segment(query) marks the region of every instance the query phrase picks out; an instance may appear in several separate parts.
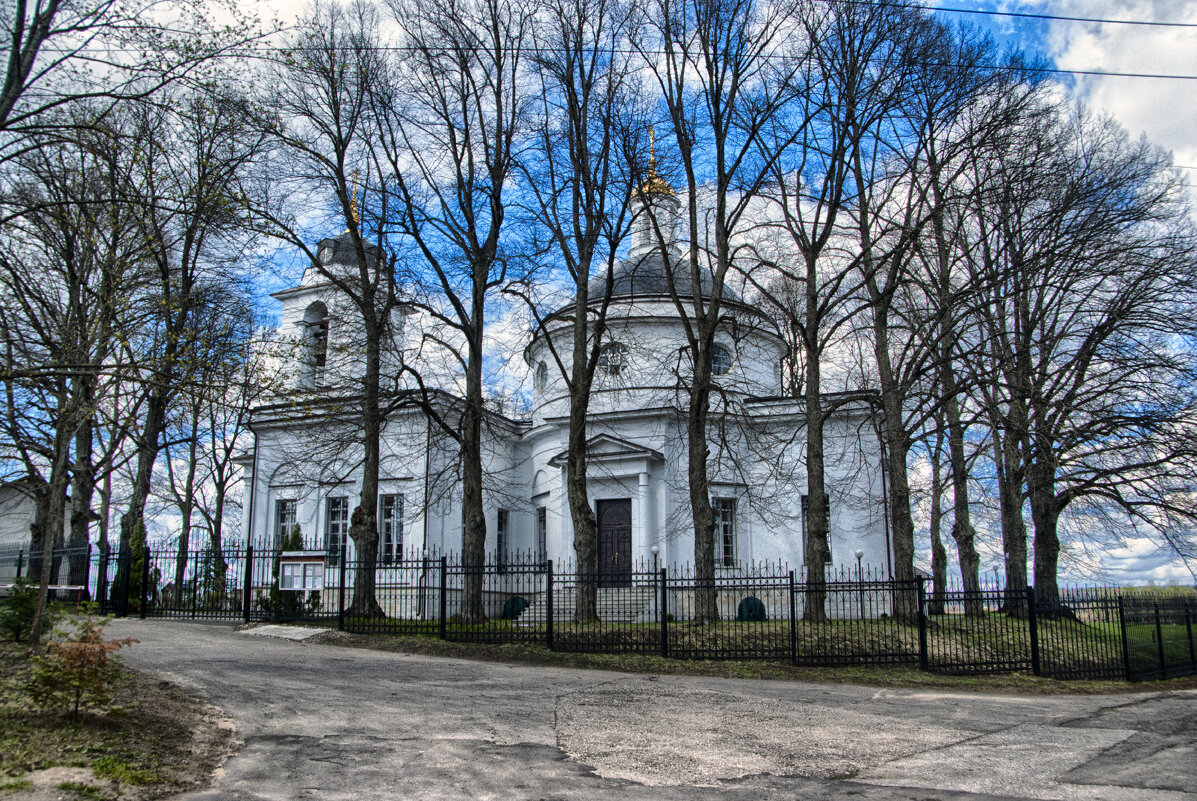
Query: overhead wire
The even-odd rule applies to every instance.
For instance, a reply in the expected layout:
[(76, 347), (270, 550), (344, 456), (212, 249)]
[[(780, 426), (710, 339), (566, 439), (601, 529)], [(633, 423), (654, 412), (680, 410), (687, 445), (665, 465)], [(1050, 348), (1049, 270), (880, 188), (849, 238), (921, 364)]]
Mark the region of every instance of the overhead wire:
[[(1003, 11), (994, 9), (972, 9), (955, 6), (940, 6), (923, 3), (912, 3), (899, 0), (838, 0), (843, 4), (873, 7), (890, 7), (930, 12), (1085, 23), (1188, 29), (1197, 29), (1197, 23), (1145, 20), (1134, 20), (1047, 14), (1034, 12)], [(1018, 73), (1071, 75), (1090, 77), (1111, 77), (1156, 80), (1197, 80), (1197, 75), (1170, 73), (1125, 72), (1106, 70), (1087, 70), (1058, 67), (1012, 65), (978, 65), (993, 70)], [(268, 53), (281, 53), (301, 49), (279, 45), (257, 43), (251, 47), (251, 56), (263, 56)], [(375, 45), (374, 49), (392, 52), (415, 52), (422, 48), (414, 45)], [(558, 53), (558, 48), (525, 46), (521, 50), (531, 53)], [(611, 52), (623, 55), (633, 55), (640, 51), (627, 48), (612, 48)], [(71, 48), (59, 49), (42, 47), (43, 52), (76, 53)], [(103, 48), (106, 53), (141, 52), (117, 48)], [(353, 46), (325, 48), (319, 49), (352, 50)], [(941, 64), (948, 68), (965, 65)], [(764, 54), (766, 58), (781, 57)]]

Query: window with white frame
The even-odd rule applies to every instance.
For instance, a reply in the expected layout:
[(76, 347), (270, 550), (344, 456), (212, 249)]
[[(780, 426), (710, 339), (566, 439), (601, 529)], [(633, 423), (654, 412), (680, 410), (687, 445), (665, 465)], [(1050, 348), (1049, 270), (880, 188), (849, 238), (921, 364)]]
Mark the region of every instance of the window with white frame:
[(296, 526), (297, 520), (297, 501), (293, 499), (277, 499), (275, 506), (275, 516), (273, 536), (273, 549), (279, 550), (284, 540)]
[(339, 559), (348, 532), (349, 522), (349, 505), (347, 497), (341, 496), (326, 498), (325, 535), (325, 548), (327, 552), (329, 562), (336, 563)]
[(382, 563), (386, 564), (402, 560), (403, 548), (403, 530), (404, 496), (400, 494), (388, 494), (379, 496), (379, 513), (380, 549), (379, 558)]
[(718, 566), (727, 567), (737, 567), (737, 523), (736, 519), (737, 503), (736, 498), (712, 498), (715, 526), (715, 561)]
[[(803, 561), (805, 564), (806, 558), (808, 537), (809, 495), (801, 495), (801, 506), (803, 541)], [(832, 556), (832, 539), (830, 527), (830, 502), (829, 499), (825, 517), (827, 521), (827, 549), (824, 561), (826, 565), (833, 561)]]
[(537, 557), (538, 561), (543, 562), (547, 560), (547, 507), (542, 506), (537, 508)]
[(499, 572), (504, 572), (507, 568), (507, 556), (509, 529), (508, 530), (509, 518), (509, 512), (505, 509), (499, 509), (497, 512), (497, 523), (496, 530), (497, 534), (496, 555), (496, 564)]
[(285, 562), (280, 565), (279, 584), (279, 590), (302, 590), (315, 591), (323, 589), (324, 564), (316, 562)]
[(733, 362), (733, 355), (730, 349), (720, 344), (714, 344), (712, 348), (712, 374), (717, 376), (724, 375), (730, 372)]

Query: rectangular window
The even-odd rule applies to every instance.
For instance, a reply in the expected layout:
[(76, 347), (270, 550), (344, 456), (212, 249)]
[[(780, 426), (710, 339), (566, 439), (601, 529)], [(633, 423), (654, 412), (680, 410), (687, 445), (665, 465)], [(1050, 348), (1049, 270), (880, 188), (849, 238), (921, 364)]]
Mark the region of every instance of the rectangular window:
[(280, 564), (279, 590), (323, 590), (323, 581), (324, 565), (320, 563), (306, 562), (292, 562)]
[(379, 499), (379, 515), (380, 547), (379, 560), (385, 565), (402, 559), (403, 549), (403, 522), (404, 500), (403, 495), (390, 494), (392, 495), (381, 495)]
[(276, 499), (273, 546), (274, 550), (280, 550), (283, 542), (295, 527), (297, 520), (297, 501), (293, 499)]
[(541, 562), (547, 561), (547, 508), (542, 506), (537, 508), (537, 547), (538, 561)]
[(338, 562), (348, 531), (349, 521), (349, 514), (348, 497), (330, 497), (326, 499), (325, 546), (328, 561), (334, 564)]
[(716, 564), (723, 567), (737, 567), (736, 518), (737, 501), (733, 498), (713, 498), (712, 505), (715, 521), (715, 551), (714, 555)]
[(508, 510), (500, 508), (497, 512), (497, 532), (496, 561), (498, 572), (505, 572), (507, 568), (508, 524)]
[[(802, 531), (803, 535), (803, 551), (802, 558), (805, 565), (806, 557), (808, 536), (809, 496), (802, 494), (801, 499)], [(826, 565), (832, 563), (832, 539), (829, 522), (830, 518), (830, 504), (828, 503), (826, 518), (828, 522), (827, 525), (827, 549), (824, 561)]]

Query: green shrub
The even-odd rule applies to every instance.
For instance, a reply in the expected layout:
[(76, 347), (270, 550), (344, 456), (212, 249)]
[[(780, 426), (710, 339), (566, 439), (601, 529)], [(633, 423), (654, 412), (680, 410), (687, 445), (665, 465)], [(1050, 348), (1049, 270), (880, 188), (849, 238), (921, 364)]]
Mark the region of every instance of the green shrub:
[[(0, 599), (0, 634), (13, 641), (23, 641), (28, 638), (37, 604), (38, 585), (25, 578), (17, 578), (6, 596)], [(43, 630), (52, 628), (57, 616), (57, 612), (48, 605), (43, 620)]]
[(64, 714), (74, 718), (87, 709), (103, 710), (110, 702), (112, 689), (123, 673), (120, 659), (115, 652), (138, 641), (131, 638), (104, 640), (103, 627), (107, 620), (87, 616), (73, 622), (69, 629), (55, 629), (45, 656), (34, 657), (31, 678), (27, 686), (28, 695), (35, 705), (44, 711)]

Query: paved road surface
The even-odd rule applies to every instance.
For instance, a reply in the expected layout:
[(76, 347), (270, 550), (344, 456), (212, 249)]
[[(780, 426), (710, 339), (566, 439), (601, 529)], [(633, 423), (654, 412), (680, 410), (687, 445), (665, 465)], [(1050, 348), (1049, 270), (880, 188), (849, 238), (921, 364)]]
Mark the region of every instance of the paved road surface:
[(231, 714), (245, 747), (228, 762), (214, 787), (187, 795), (187, 799), (347, 799), (659, 799), (663, 801), (817, 799), (1080, 799), (1084, 801), (1177, 801), (1197, 798), (1197, 692), (1086, 697), (1006, 696), (762, 681), (639, 675), (494, 664), (376, 652), (238, 633), (225, 626), (130, 620), (110, 624), (111, 635), (142, 640), (126, 654), (130, 663), (169, 678)]

